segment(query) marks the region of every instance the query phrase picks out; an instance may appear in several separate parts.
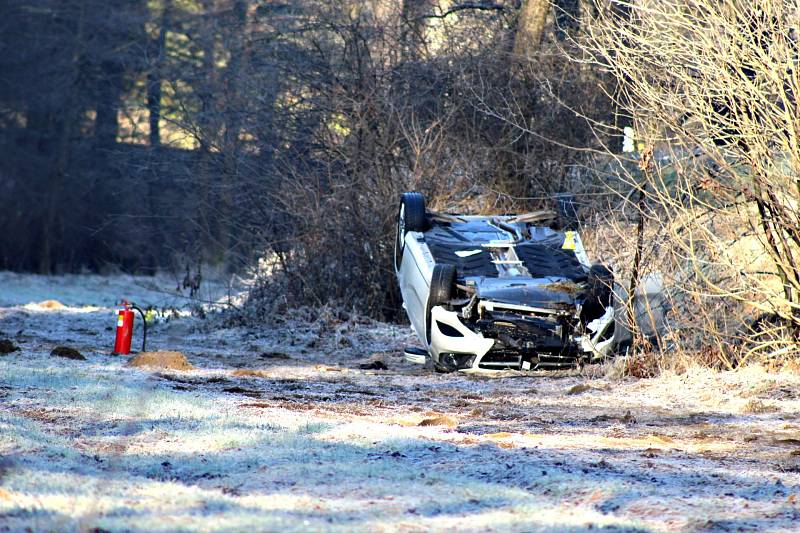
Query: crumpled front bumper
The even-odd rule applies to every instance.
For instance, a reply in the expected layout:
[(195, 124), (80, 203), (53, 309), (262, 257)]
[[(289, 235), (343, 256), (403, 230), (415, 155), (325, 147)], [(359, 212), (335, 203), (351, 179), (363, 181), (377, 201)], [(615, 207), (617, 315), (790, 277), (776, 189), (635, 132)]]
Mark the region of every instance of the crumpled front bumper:
[[(473, 331), (463, 324), (456, 312), (448, 311), (441, 306), (434, 306), (431, 311), (431, 338), (430, 351), (435, 361), (439, 360), (441, 354), (462, 354), (475, 356), (472, 366), (476, 368), (481, 358), (493, 347), (495, 340), (486, 338), (481, 334)], [(441, 330), (448, 327), (453, 329), (446, 334)], [(457, 332), (460, 336), (452, 335)]]
[[(485, 337), (481, 332), (472, 330), (463, 323), (459, 313), (447, 310), (441, 306), (433, 306), (431, 313), (431, 340), (429, 351), (434, 360), (442, 364), (444, 357), (451, 364), (455, 361), (458, 369), (504, 366), (495, 359), (509, 347), (497, 339)], [(606, 337), (605, 333), (615, 320), (614, 307), (608, 306), (605, 314), (588, 325), (588, 330), (585, 335), (576, 337), (567, 336), (539, 338), (540, 341), (546, 340), (548, 345), (540, 345), (544, 351), (535, 355), (555, 359), (548, 366), (561, 366), (574, 363), (577, 353), (585, 353), (592, 359), (598, 359), (609, 355), (613, 349), (615, 339)], [(523, 369), (531, 367), (530, 362), (524, 364), (520, 355), (520, 364)], [(536, 347), (527, 348), (536, 353)]]

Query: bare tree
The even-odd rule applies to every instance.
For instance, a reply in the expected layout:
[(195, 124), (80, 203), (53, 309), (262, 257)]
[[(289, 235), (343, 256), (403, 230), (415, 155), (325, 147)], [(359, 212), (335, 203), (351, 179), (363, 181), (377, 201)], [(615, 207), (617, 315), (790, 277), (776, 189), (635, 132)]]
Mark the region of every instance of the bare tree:
[[(0, 226), (21, 229), (0, 234), (0, 267), (47, 269), (99, 268), (110, 263), (133, 269), (169, 265), (175, 258), (241, 267), (267, 256), (284, 276), (296, 303), (339, 300), (378, 316), (391, 317), (399, 311), (391, 264), (393, 222), (398, 194), (408, 189), (425, 191), (434, 206), (479, 210), (532, 208), (566, 176), (575, 154), (542, 141), (540, 129), (570, 145), (587, 133), (550, 97), (548, 88), (562, 96), (582, 93), (594, 81), (581, 82), (579, 72), (540, 45), (552, 11), (548, 2), (397, 0), (331, 2), (320, 0), (198, 0), (194, 2), (126, 0), (110, 9), (108, 2), (22, 0), (0, 7), (0, 27), (12, 53), (0, 56), (0, 67), (12, 81), (0, 80), (0, 142), (12, 160), (1, 171), (13, 176), (0, 184), (14, 194), (0, 196)], [(485, 114), (485, 107), (512, 111), (529, 130), (521, 132), (502, 115)], [(508, 59), (516, 39), (525, 66), (510, 73)], [(578, 5), (562, 0), (566, 12)], [(592, 107), (596, 99), (579, 98)]]

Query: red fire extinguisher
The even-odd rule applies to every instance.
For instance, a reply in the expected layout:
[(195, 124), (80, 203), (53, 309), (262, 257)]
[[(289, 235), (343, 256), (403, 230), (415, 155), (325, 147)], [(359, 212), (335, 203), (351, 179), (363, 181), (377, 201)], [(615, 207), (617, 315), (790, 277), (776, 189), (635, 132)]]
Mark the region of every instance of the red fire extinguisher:
[(137, 310), (141, 315), (143, 322), (143, 330), (142, 351), (144, 353), (146, 346), (147, 323), (143, 310), (133, 303), (123, 299), (121, 303), (122, 307), (118, 311), (115, 343), (113, 353), (115, 355), (126, 355), (130, 354), (134, 322), (134, 313), (132, 309)]

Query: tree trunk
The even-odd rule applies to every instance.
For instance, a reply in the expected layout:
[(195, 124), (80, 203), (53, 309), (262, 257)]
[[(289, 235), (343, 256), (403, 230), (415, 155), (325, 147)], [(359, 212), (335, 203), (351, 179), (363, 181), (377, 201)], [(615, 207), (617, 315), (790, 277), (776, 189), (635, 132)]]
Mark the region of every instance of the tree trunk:
[(551, 5), (549, 0), (523, 0), (520, 10), (517, 17), (517, 28), (515, 34), (513, 48), (513, 53), (515, 61), (520, 61), (536, 53), (539, 49), (550, 9)]
[(161, 15), (158, 34), (150, 43), (149, 58), (151, 65), (148, 72), (147, 87), (147, 103), (149, 123), (149, 142), (151, 146), (156, 147), (160, 145), (160, 130), (162, 83), (162, 67), (165, 55), (166, 34), (170, 23), (172, 4), (172, 0), (165, 0), (164, 6)]
[(67, 92), (64, 108), (64, 116), (60, 117), (58, 136), (56, 140), (56, 148), (55, 159), (45, 201), (45, 216), (42, 227), (41, 252), (39, 263), (39, 271), (43, 273), (52, 273), (55, 269), (53, 248), (62, 241), (61, 234), (63, 230), (62, 207), (59, 203), (64, 186), (64, 178), (67, 172), (70, 156), (70, 146), (79, 118), (80, 109), (78, 105), (77, 84), (80, 78), (81, 60), (85, 50), (84, 36), (86, 8), (82, 3), (77, 16), (68, 83), (64, 85)]
[(403, 61), (413, 61), (418, 59), (423, 51), (425, 46), (425, 38), (426, 20), (424, 17), (432, 7), (432, 0), (403, 0), (402, 9), (402, 17), (401, 21), (402, 27), (400, 42), (402, 48), (401, 57)]
[(221, 249), (221, 257), (224, 263), (229, 259), (232, 245), (231, 238), (233, 205), (232, 192), (238, 177), (241, 152), (241, 144), (242, 114), (246, 108), (242, 94), (242, 77), (249, 61), (249, 45), (248, 14), (250, 7), (250, 0), (235, 0), (233, 7), (233, 27), (230, 42), (231, 60), (225, 72), (225, 92), (226, 102), (223, 144), (223, 168), (218, 208), (218, 230), (217, 240)]
[(99, 81), (99, 87), (97, 93), (95, 127), (95, 141), (97, 146), (106, 148), (111, 146), (115, 143), (119, 129), (118, 113), (119, 109), (123, 73), (120, 65), (115, 62), (103, 62), (101, 65), (102, 77)]

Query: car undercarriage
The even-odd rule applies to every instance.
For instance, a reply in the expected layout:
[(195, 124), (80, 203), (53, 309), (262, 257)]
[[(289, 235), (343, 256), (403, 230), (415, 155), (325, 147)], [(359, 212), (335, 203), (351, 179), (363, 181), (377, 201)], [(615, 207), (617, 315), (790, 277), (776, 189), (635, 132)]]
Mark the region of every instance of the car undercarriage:
[[(553, 218), (552, 213), (540, 212), (521, 215), (473, 216), (436, 213), (424, 209), (424, 199), (416, 193), (405, 193), (398, 215), (398, 237), (396, 243), (395, 266), (407, 314), (435, 367), (442, 371), (473, 369), (512, 369), (525, 370), (572, 367), (584, 361), (604, 357), (624, 341), (622, 328), (615, 327), (621, 309), (615, 302), (613, 274), (606, 267), (589, 263), (578, 232), (557, 230), (542, 223)], [(409, 355), (411, 361), (421, 362), (422, 354), (417, 350)]]

